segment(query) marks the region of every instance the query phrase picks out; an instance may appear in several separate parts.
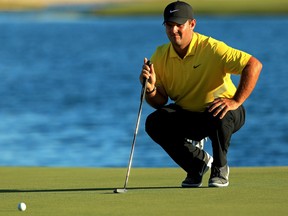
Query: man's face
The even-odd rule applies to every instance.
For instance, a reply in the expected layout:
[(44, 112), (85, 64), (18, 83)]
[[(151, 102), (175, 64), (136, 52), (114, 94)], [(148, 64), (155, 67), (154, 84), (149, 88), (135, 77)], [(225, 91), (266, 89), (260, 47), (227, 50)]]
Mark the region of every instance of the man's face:
[(180, 48), (185, 48), (190, 43), (192, 38), (192, 34), (196, 24), (196, 20), (195, 19), (193, 20), (188, 20), (183, 24), (178, 24), (174, 22), (166, 22), (165, 25), (166, 29), (166, 33), (173, 46), (176, 46)]

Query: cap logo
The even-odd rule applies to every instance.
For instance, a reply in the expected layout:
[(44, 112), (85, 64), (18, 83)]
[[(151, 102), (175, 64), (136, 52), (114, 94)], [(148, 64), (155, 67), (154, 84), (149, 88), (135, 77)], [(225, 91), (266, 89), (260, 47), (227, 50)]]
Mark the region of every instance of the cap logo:
[(179, 9), (174, 9), (176, 10), (170, 10), (170, 13), (173, 13), (179, 11)]

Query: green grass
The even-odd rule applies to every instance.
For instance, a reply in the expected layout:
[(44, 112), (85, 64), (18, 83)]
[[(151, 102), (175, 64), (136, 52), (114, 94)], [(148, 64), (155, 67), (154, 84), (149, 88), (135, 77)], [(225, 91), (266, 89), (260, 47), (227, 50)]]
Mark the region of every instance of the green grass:
[[(208, 175), (204, 176), (203, 188), (191, 189), (185, 189), (178, 187), (186, 174), (178, 168), (132, 168), (128, 186), (128, 192), (124, 194), (114, 194), (112, 189), (123, 187), (127, 168), (26, 168), (2, 167), (0, 171), (0, 215), (10, 216), (15, 215), (43, 216), (98, 215), (139, 215), (158, 215), (180, 215), (231, 215), (235, 216), (250, 215), (256, 216), (287, 215), (288, 209), (288, 186), (287, 182), (288, 176), (288, 167), (242, 168), (231, 168), (230, 181), (230, 186), (226, 188), (207, 188)], [(24, 213), (17, 210), (17, 204), (22, 201), (27, 204), (27, 209)]]
[[(189, 0), (184, 0), (192, 5), (196, 14), (211, 14), (224, 15), (247, 14), (281, 14), (288, 15), (288, 0), (203, 0), (199, 1)], [(169, 0), (159, 0), (157, 1), (140, 1), (136, 1), (127, 3), (123, 3), (113, 4), (109, 5), (100, 10), (95, 10), (94, 13), (101, 15), (145, 15), (162, 14), (164, 9), (166, 5), (173, 1)]]
[(0, 0), (0, 11), (14, 11), (37, 10), (43, 9), (45, 6), (45, 5), (41, 0), (32, 2), (34, 1), (16, 0), (18, 1), (13, 0), (7, 1), (9, 0), (3, 1)]
[[(288, 0), (201, 0), (197, 1), (193, 0), (184, 0), (193, 6), (196, 14), (215, 14), (219, 15), (252, 14), (273, 14), (288, 15)], [(107, 3), (103, 0), (102, 4), (101, 9), (98, 8), (96, 9), (92, 7), (86, 12), (90, 14), (103, 15), (158, 15), (162, 14), (164, 9), (166, 5), (174, 0), (130, 0), (122, 2), (122, 1), (114, 3)], [(33, 9), (31, 10), (43, 9), (49, 5), (49, 0), (46, 5), (41, 1), (31, 0), (27, 1), (23, 0), (0, 1), (0, 10), (26, 10)], [(81, 4), (81, 0), (79, 0), (79, 4)]]

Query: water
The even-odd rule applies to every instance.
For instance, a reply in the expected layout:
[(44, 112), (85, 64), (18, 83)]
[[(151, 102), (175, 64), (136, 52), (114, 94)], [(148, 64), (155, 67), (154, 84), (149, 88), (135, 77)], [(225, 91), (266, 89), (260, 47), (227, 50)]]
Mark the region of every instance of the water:
[[(85, 167), (126, 167), (128, 161), (138, 110), (141, 87), (138, 78), (144, 57), (150, 57), (156, 46), (167, 42), (161, 17), (104, 17), (82, 17), (74, 15), (58, 15), (47, 13), (1, 13), (0, 18), (0, 81), (0, 166), (62, 166)], [(264, 66), (258, 85), (245, 104), (248, 113), (246, 125), (233, 137), (229, 154), (229, 162), (231, 166), (277, 166), (288, 165), (288, 145), (287, 124), (288, 120), (287, 71), (286, 65), (288, 53), (287, 39), (288, 35), (288, 17), (198, 17), (196, 31), (222, 40), (236, 48), (247, 51), (261, 60)], [(144, 103), (141, 123), (137, 139), (133, 167), (171, 167), (175, 165), (162, 149), (151, 141), (143, 130), (144, 118), (154, 110)], [(210, 142), (205, 147), (211, 152)]]

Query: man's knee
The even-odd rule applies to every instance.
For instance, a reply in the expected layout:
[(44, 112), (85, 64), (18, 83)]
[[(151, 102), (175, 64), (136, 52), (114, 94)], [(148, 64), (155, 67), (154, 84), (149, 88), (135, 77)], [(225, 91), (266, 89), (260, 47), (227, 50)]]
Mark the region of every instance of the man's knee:
[(149, 136), (150, 136), (150, 135), (153, 130), (153, 125), (154, 125), (153, 123), (155, 118), (153, 117), (153, 113), (149, 115), (146, 120), (145, 125), (145, 130)]
[(149, 115), (146, 120), (145, 125), (145, 129), (147, 133), (150, 137), (154, 137), (157, 133), (159, 133), (161, 129), (161, 125), (163, 120), (163, 118), (161, 118), (161, 114), (159, 110), (157, 110)]
[(160, 144), (167, 143), (168, 140), (170, 136), (169, 135), (169, 130), (170, 128), (169, 123), (169, 119), (165, 110), (161, 109), (152, 113), (147, 117), (145, 125), (145, 129), (147, 133), (156, 143)]

